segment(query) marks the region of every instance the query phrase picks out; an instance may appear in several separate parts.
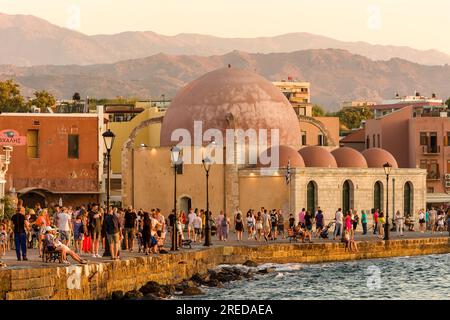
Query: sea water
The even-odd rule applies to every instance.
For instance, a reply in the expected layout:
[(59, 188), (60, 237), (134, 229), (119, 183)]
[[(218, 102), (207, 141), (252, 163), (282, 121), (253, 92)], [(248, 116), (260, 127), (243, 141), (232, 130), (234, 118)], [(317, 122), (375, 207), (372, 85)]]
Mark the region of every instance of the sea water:
[(221, 288), (200, 287), (206, 295), (191, 297), (197, 299), (256, 299), (273, 300), (296, 299), (373, 299), (381, 300), (398, 299), (450, 299), (450, 254), (435, 255), (364, 260), (316, 264), (266, 264), (253, 268), (238, 266), (244, 270), (251, 269), (255, 271), (269, 267), (274, 267), (276, 271), (266, 274), (255, 274), (254, 279), (237, 281), (227, 283)]

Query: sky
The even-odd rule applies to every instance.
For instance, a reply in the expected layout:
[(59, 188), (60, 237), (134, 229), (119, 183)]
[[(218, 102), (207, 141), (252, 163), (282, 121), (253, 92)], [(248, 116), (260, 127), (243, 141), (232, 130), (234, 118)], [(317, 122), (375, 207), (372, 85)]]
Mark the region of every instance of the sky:
[(246, 37), (271, 36), (293, 32), (307, 32), (326, 36), (345, 41), (364, 41), (377, 44), (405, 45), (420, 49), (436, 49), (450, 53), (450, 42), (448, 38), (450, 27), (450, 1), (446, 0), (287, 0), (59, 0), (0, 0), (0, 12), (10, 14), (31, 14), (42, 18), (52, 23), (88, 34), (109, 34), (127, 31), (152, 31), (166, 35), (174, 35), (180, 33), (196, 33), (227, 37)]

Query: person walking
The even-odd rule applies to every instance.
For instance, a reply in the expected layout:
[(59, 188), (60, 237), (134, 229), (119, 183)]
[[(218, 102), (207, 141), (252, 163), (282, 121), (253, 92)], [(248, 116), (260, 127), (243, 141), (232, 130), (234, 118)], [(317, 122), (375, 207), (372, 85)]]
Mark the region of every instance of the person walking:
[(119, 219), (116, 214), (114, 214), (111, 205), (108, 210), (106, 215), (105, 215), (103, 224), (104, 232), (108, 240), (112, 260), (116, 260), (119, 259), (119, 254), (120, 244), (122, 236), (121, 237), (120, 223)]
[(262, 219), (263, 217), (263, 231), (265, 240), (268, 241), (268, 239), (270, 232), (270, 216), (267, 211), (267, 209), (264, 209)]
[(26, 233), (28, 229), (28, 223), (25, 218), (25, 209), (22, 204), (24, 203), (19, 199), (17, 210), (15, 214), (10, 218), (13, 224), (14, 238), (15, 247), (17, 259), (19, 261), (23, 260), (24, 261), (28, 261), (27, 254), (27, 240)]
[(340, 208), (336, 211), (335, 216), (335, 227), (333, 235), (333, 240), (337, 240), (337, 236), (341, 236), (342, 234), (343, 220), (343, 216), (342, 209)]
[(240, 211), (238, 211), (235, 216), (235, 228), (237, 239), (237, 241), (241, 241), (242, 239), (243, 232), (244, 228), (242, 215)]
[(353, 237), (354, 237), (357, 228), (360, 220), (360, 218), (357, 211), (355, 209), (353, 216), (352, 222), (353, 226), (353, 231), (352, 229)]
[(395, 215), (395, 219), (396, 229), (397, 235), (403, 236), (404, 221), (404, 217), (403, 216), (399, 210), (398, 209)]
[(224, 213), (220, 224), (221, 226), (222, 237), (222, 241), (227, 241), (228, 237), (230, 222), (228, 217), (227, 219), (227, 215), (228, 214)]
[(124, 219), (124, 229), (123, 234), (125, 245), (125, 250), (129, 250), (129, 252), (133, 252), (134, 239), (136, 234), (137, 218), (137, 214), (135, 210), (130, 206), (125, 212)]
[(424, 210), (422, 208), (419, 212), (419, 229), (421, 233), (424, 233), (425, 229), (425, 223), (426, 223)]
[(366, 235), (367, 233), (367, 215), (365, 211), (366, 210), (362, 210), (361, 218), (361, 222), (363, 230), (363, 233), (361, 234)]
[(316, 225), (315, 236), (318, 238), (324, 227), (324, 216), (322, 210), (319, 209), (316, 214), (315, 219)]
[(279, 208), (278, 212), (278, 216), (277, 218), (278, 228), (277, 226), (278, 235), (281, 235), (282, 239), (285, 239), (284, 224), (284, 218), (281, 210)]
[(429, 221), (432, 234), (434, 234), (436, 230), (437, 222), (437, 212), (434, 207), (432, 207), (429, 213)]
[(88, 216), (89, 224), (89, 231), (88, 231), (92, 241), (92, 247), (91, 245), (92, 250), (93, 258), (100, 258), (99, 251), (99, 245), (101, 237), (102, 229), (102, 225), (103, 215), (101, 211), (98, 206), (96, 204), (92, 206), (91, 211), (90, 211)]
[(384, 213), (385, 212), (381, 211), (378, 218), (378, 234), (378, 238), (383, 239), (384, 237), (384, 224), (386, 223)]
[(255, 240), (260, 241), (263, 231), (263, 224), (261, 212), (258, 212), (256, 216), (256, 231)]
[(373, 233), (374, 235), (377, 234), (378, 230), (379, 216), (379, 209), (376, 209), (373, 215), (373, 229), (374, 229)]

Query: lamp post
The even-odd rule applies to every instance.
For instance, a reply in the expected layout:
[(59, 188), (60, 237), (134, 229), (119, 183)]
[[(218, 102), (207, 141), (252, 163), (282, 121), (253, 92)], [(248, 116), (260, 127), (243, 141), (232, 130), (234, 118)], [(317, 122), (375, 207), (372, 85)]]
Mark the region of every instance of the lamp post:
[(212, 162), (208, 157), (207, 157), (202, 160), (206, 175), (206, 204), (205, 231), (205, 239), (204, 246), (210, 246), (212, 245), (211, 240), (210, 217), (209, 212), (209, 172), (211, 168)]
[(389, 192), (389, 177), (392, 167), (391, 163), (386, 162), (383, 166), (385, 172), (386, 178), (386, 213), (384, 230), (385, 232), (384, 240), (389, 240)]
[(177, 199), (176, 197), (177, 193), (176, 189), (177, 183), (177, 168), (181, 161), (180, 154), (181, 154), (181, 150), (179, 147), (175, 146), (171, 148), (171, 160), (173, 165), (174, 171), (174, 209), (173, 209), (175, 217), (174, 218), (174, 222), (172, 236), (172, 243), (171, 250), (174, 251), (178, 250), (178, 246), (177, 244), (178, 240), (177, 235), (178, 223), (177, 225), (178, 220), (176, 206), (177, 208)]
[[(110, 169), (111, 159), (110, 154), (114, 143), (115, 135), (109, 128), (107, 131), (106, 131), (102, 134), (104, 142), (105, 147), (107, 152), (107, 171), (106, 194), (106, 208), (105, 213), (109, 214), (110, 200)], [(103, 254), (103, 257), (107, 257), (111, 256), (110, 248), (109, 244), (108, 239), (109, 238), (105, 237), (105, 250)]]

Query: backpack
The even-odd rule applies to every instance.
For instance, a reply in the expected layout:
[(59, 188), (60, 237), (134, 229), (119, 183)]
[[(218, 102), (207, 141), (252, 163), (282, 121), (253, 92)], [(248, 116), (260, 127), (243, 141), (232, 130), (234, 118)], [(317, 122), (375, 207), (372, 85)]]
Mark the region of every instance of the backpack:
[(221, 221), (221, 226), (223, 227), (227, 227), (228, 223), (227, 225), (227, 221), (226, 218), (223, 218)]

